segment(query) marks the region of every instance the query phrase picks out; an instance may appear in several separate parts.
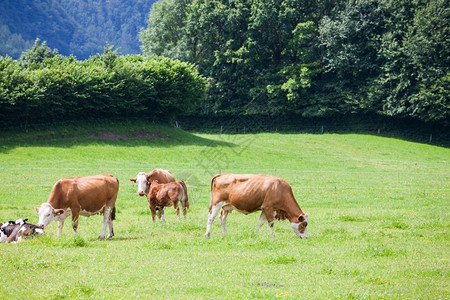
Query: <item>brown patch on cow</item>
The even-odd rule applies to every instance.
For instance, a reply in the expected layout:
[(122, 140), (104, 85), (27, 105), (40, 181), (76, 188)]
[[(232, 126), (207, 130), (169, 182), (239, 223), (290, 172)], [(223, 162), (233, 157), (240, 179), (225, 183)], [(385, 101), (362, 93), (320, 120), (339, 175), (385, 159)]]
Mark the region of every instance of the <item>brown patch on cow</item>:
[(118, 140), (125, 140), (144, 139), (151, 140), (158, 139), (163, 141), (167, 141), (169, 139), (168, 136), (164, 136), (157, 132), (151, 132), (139, 131), (133, 134), (105, 132), (101, 131), (101, 132), (91, 134), (87, 137), (93, 138), (111, 141)]
[(282, 210), (276, 210), (275, 213), (276, 211), (275, 219), (276, 219), (280, 221), (282, 221), (288, 218), (286, 212)]
[(299, 225), (299, 232), (303, 234), (305, 231), (308, 224), (309, 223), (305, 221), (300, 224)]

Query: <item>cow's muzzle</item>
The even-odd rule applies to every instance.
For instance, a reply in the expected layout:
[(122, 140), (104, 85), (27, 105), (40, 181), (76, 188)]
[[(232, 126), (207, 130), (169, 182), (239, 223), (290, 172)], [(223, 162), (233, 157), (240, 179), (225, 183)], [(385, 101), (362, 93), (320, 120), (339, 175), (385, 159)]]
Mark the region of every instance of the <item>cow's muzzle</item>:
[(139, 196), (144, 196), (145, 194), (146, 193), (141, 191), (139, 192), (138, 193)]

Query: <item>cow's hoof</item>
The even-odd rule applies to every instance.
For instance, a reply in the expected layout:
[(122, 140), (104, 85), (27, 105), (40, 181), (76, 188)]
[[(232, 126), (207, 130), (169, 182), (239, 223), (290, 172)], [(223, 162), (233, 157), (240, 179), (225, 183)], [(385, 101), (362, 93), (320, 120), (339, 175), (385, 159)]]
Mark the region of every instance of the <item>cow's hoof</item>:
[(98, 238), (98, 240), (102, 240), (106, 237), (100, 235)]

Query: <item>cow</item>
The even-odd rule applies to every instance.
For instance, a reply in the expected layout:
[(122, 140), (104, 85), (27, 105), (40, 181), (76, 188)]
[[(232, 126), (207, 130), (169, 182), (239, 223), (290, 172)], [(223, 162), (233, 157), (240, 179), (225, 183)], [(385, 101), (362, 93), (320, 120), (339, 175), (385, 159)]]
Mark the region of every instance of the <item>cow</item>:
[(0, 230), (0, 242), (6, 242), (8, 238), (12, 233), (14, 230), (16, 226), (15, 222), (13, 221), (9, 221), (6, 223), (1, 223)]
[(307, 233), (306, 229), (308, 222), (308, 214), (302, 211), (294, 197), (291, 186), (287, 182), (280, 178), (268, 175), (234, 174), (218, 174), (212, 178), (210, 183), (211, 199), (206, 233), (206, 237), (210, 237), (211, 227), (214, 220), (219, 211), (221, 211), (220, 217), (223, 235), (226, 236), (226, 220), (227, 216), (232, 210), (236, 210), (242, 213), (247, 214), (262, 210), (257, 227), (257, 231), (267, 219), (271, 235), (274, 235), (273, 229), (274, 219), (282, 220), (288, 219), (293, 230), (299, 238), (307, 238)]
[(0, 227), (0, 242), (14, 243), (19, 242), (24, 239), (32, 236), (39, 235), (44, 233), (43, 229), (36, 225), (28, 223), (26, 219), (19, 219), (15, 221), (10, 221), (6, 224), (2, 224)]
[(168, 170), (164, 170), (160, 168), (156, 168), (147, 174), (144, 172), (139, 172), (135, 178), (130, 178), (130, 181), (137, 183), (138, 187), (138, 195), (141, 196), (147, 195), (149, 191), (151, 181), (156, 180), (160, 183), (167, 183), (176, 181), (172, 174)]
[(66, 178), (58, 180), (53, 187), (47, 202), (36, 208), (35, 209), (39, 216), (39, 221), (38, 226), (46, 227), (53, 220), (58, 221), (58, 238), (61, 234), (65, 219), (70, 215), (72, 216), (72, 226), (75, 233), (78, 227), (78, 219), (80, 215), (88, 217), (97, 214), (103, 214), (103, 227), (99, 239), (104, 239), (107, 224), (109, 227), (109, 233), (108, 238), (114, 236), (113, 227), (113, 220), (115, 220), (115, 204), (119, 188), (119, 182), (117, 178), (109, 174), (99, 174), (101, 175)]
[(153, 221), (155, 221), (156, 210), (158, 210), (158, 217), (161, 221), (165, 221), (164, 216), (164, 208), (173, 205), (176, 212), (177, 218), (179, 218), (179, 202), (181, 202), (184, 218), (186, 218), (186, 211), (189, 207), (189, 203), (188, 199), (187, 188), (184, 181), (180, 181), (161, 184), (159, 184), (157, 180), (152, 180), (147, 197)]

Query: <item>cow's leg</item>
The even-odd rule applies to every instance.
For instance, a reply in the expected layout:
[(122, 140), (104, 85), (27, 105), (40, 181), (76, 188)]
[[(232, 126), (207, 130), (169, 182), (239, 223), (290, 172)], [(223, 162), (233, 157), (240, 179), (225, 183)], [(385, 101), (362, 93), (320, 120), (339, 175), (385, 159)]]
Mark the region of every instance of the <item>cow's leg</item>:
[(114, 236), (113, 223), (113, 212), (115, 208), (113, 207), (111, 211), (110, 217), (109, 217), (108, 221), (109, 233), (108, 238), (110, 238)]
[(224, 236), (228, 235), (227, 234), (226, 227), (226, 219), (229, 212), (228, 210), (222, 210), (219, 219), (220, 217), (221, 224), (223, 235)]
[(77, 232), (78, 225), (78, 221), (79, 217), (78, 213), (74, 212), (72, 212), (72, 226), (75, 233)]
[(105, 209), (103, 215), (103, 225), (101, 233), (98, 238), (99, 240), (103, 240), (105, 237), (106, 228), (109, 220), (111, 216), (112, 207), (105, 207)]
[(214, 220), (220, 210), (225, 204), (223, 201), (216, 204), (216, 205), (211, 208), (208, 218), (207, 228), (205, 236), (208, 237), (210, 236), (211, 227)]
[(263, 214), (264, 212), (265, 217), (267, 220), (270, 231), (271, 236), (275, 236), (274, 235), (273, 227), (274, 223), (273, 209), (263, 209)]
[(184, 192), (183, 192), (181, 201), (182, 205), (184, 218), (186, 219), (187, 210), (189, 207), (189, 202), (187, 194), (187, 192), (184, 188)]
[(159, 220), (161, 221), (161, 207), (157, 207), (156, 206), (155, 211), (157, 215)]
[(177, 219), (179, 219), (179, 202), (177, 201), (173, 201), (173, 205), (176, 213)]
[(182, 207), (184, 219), (186, 219), (187, 210), (187, 206), (186, 201), (182, 201)]
[(264, 212), (262, 212), (259, 219), (256, 230), (255, 229), (255, 233), (258, 233), (261, 227), (264, 223), (266, 220), (266, 218)]
[(64, 221), (65, 221), (63, 218), (62, 220), (58, 220), (58, 228), (57, 237), (60, 237), (62, 233), (63, 225), (64, 227)]
[(164, 214), (165, 210), (165, 207), (160, 207), (160, 218), (161, 222), (165, 222)]
[[(150, 205), (149, 204), (149, 208), (151, 212), (153, 222), (155, 222), (156, 210), (156, 208), (154, 206)], [(158, 212), (158, 216), (159, 218), (159, 214)]]

